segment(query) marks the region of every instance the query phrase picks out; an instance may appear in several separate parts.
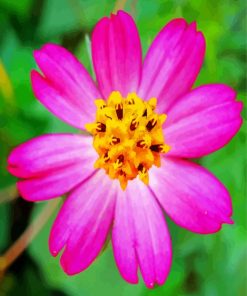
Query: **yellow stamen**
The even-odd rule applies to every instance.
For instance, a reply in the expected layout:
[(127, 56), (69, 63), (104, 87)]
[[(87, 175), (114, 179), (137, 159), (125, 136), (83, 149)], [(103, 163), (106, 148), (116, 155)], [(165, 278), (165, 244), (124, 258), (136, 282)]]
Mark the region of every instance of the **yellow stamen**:
[(148, 185), (149, 179), (148, 173), (146, 168), (141, 164), (138, 167), (138, 172), (140, 179), (141, 180), (145, 183), (144, 184)]
[(123, 190), (127, 187), (128, 181), (132, 180), (138, 176), (143, 183), (148, 184), (149, 180), (148, 170), (154, 165), (160, 167), (160, 153), (166, 153), (170, 150), (170, 146), (165, 143), (162, 129), (162, 125), (166, 119), (166, 114), (158, 115), (155, 111), (157, 99), (152, 97), (149, 101), (144, 101), (135, 94), (137, 93), (131, 93), (125, 98), (121, 96), (120, 92), (114, 91), (110, 95), (107, 101), (100, 99), (96, 100), (95, 104), (97, 108), (95, 122), (84, 125), (88, 132), (94, 136), (93, 146), (99, 155), (98, 159), (95, 163), (95, 168), (103, 168), (110, 178), (114, 179), (118, 179)]

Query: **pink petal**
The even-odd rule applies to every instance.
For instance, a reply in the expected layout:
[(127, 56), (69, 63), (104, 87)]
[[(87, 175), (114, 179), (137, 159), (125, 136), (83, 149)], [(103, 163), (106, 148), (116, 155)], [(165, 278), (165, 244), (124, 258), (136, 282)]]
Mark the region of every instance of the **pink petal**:
[(52, 112), (61, 119), (70, 124), (81, 129), (84, 129), (84, 124), (92, 121), (96, 109), (94, 104), (94, 100), (100, 98), (101, 96), (89, 74), (80, 62), (68, 51), (66, 49), (54, 44), (47, 44), (40, 49), (34, 52), (35, 59), (44, 76), (39, 75), (36, 71), (32, 71), (31, 76), (32, 84), (35, 96)]
[[(41, 175), (42, 173), (47, 172), (68, 166), (83, 161), (88, 158), (97, 158), (96, 154), (93, 149), (89, 149), (92, 144), (92, 137), (73, 134), (49, 134), (47, 135), (39, 136), (24, 143), (13, 149), (8, 158), (9, 171), (17, 177), (24, 178), (37, 177)], [(85, 151), (82, 152), (83, 148)]]
[(129, 183), (125, 192), (119, 191), (117, 202), (112, 238), (115, 259), (121, 274), (129, 283), (137, 283), (138, 279), (137, 274), (137, 265), (139, 265), (144, 281), (148, 288), (152, 288), (155, 283), (163, 284), (167, 277), (171, 266), (171, 243), (169, 233), (163, 215), (152, 194), (145, 185), (138, 180), (135, 180)]
[(127, 187), (125, 197), (119, 190), (116, 206), (114, 224), (112, 235), (112, 241), (114, 252), (116, 262), (119, 270), (123, 278), (130, 283), (138, 283), (138, 275), (137, 277), (138, 264), (134, 243), (135, 239), (134, 222), (134, 216), (132, 216), (130, 199), (129, 195), (134, 194), (130, 192), (128, 187), (132, 185), (130, 182)]
[(78, 273), (82, 271), (88, 267), (98, 255), (107, 237), (111, 223), (112, 223), (116, 196), (116, 191), (119, 187), (118, 183), (112, 180), (101, 170), (75, 189), (66, 200), (61, 209), (53, 225), (50, 236), (49, 243), (50, 251), (54, 257), (64, 248), (65, 248), (61, 258), (61, 263), (65, 272), (70, 275)]
[(97, 154), (92, 147), (92, 137), (88, 137), (80, 135), (58, 134), (41, 136), (23, 143), (12, 151), (8, 159), (8, 169), (10, 173), (20, 178), (26, 179), (22, 180), (17, 183), (20, 194), (27, 200), (35, 201), (48, 199), (59, 196), (69, 191), (74, 187), (85, 179), (94, 172), (94, 163), (97, 158)]
[[(86, 176), (89, 174), (84, 166), (81, 164), (79, 165), (72, 165), (68, 168), (64, 169), (58, 169), (54, 172), (47, 173), (37, 178), (33, 178), (22, 180), (17, 182), (17, 187), (20, 194), (25, 200), (32, 201), (36, 202), (58, 197), (68, 192), (85, 179), (85, 174)], [(88, 171), (91, 172), (91, 170)], [(86, 172), (86, 174), (83, 173)]]
[(158, 112), (167, 112), (172, 104), (182, 95), (186, 93), (191, 88), (195, 81), (200, 70), (203, 61), (205, 50), (205, 41), (201, 32), (197, 32), (195, 23), (188, 25), (184, 19), (175, 19), (167, 24), (156, 37), (149, 50), (145, 59), (143, 69), (142, 78), (138, 93), (142, 97), (146, 99), (153, 97), (158, 98)]
[(92, 39), (92, 54), (95, 71), (100, 90), (106, 99), (112, 91), (120, 91), (124, 96), (131, 92), (136, 91), (139, 83), (141, 68), (142, 57), (140, 39), (136, 26), (131, 16), (121, 10), (115, 15), (112, 14), (110, 19), (105, 17), (98, 22), (93, 32)]
[(207, 85), (196, 88), (185, 96), (173, 106), (168, 114), (168, 118), (164, 128), (164, 133), (167, 143), (172, 147), (168, 155), (190, 158), (200, 157), (210, 153), (226, 145), (237, 132), (242, 124), (242, 120), (240, 114), (242, 107), (242, 103), (235, 101), (236, 93), (229, 87), (224, 85), (217, 84), (213, 85)]
[(162, 167), (158, 168), (154, 168), (150, 170), (150, 186), (162, 206), (168, 215), (180, 226), (186, 228), (191, 231), (204, 234), (216, 232), (220, 230), (223, 223), (232, 223), (231, 217), (232, 213), (232, 208), (230, 196), (224, 185), (219, 182), (210, 172), (198, 165), (187, 161), (176, 159), (172, 159), (165, 157), (162, 162)]

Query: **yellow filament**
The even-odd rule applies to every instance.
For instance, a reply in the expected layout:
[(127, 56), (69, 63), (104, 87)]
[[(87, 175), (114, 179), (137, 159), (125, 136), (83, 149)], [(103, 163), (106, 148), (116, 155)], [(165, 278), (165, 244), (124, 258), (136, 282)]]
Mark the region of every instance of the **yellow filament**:
[(89, 123), (85, 125), (87, 131), (93, 135), (94, 139), (93, 145), (99, 156), (95, 164), (95, 168), (103, 168), (110, 178), (119, 180), (122, 189), (125, 190), (129, 180), (132, 180), (138, 176), (143, 183), (148, 184), (149, 180), (148, 171), (153, 165), (160, 167), (160, 153), (166, 153), (170, 150), (170, 146), (165, 144), (162, 129), (162, 125), (166, 119), (165, 113), (160, 115), (155, 112), (157, 102), (156, 98), (152, 98), (147, 102), (138, 97), (136, 93), (131, 93), (125, 98), (121, 96), (120, 92), (114, 90), (110, 95), (107, 101), (100, 99), (94, 101), (97, 108), (96, 115), (96, 119), (94, 123)]

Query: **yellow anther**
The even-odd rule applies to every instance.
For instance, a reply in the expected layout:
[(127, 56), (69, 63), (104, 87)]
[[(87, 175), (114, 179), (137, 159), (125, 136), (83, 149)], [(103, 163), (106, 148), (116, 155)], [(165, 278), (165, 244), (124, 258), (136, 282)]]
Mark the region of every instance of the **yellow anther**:
[(135, 94), (137, 93), (129, 93), (126, 98), (125, 103), (126, 105), (130, 105), (139, 104), (142, 100)]
[(85, 123), (85, 128), (89, 133), (94, 134), (96, 130), (97, 126), (97, 124), (95, 123), (87, 123), (86, 125)]
[(94, 102), (97, 108), (102, 109), (106, 107), (106, 102), (105, 101), (101, 99), (96, 99), (98, 100), (94, 100), (96, 101)]
[(121, 163), (117, 160), (117, 161), (113, 163), (113, 166), (114, 170), (120, 169), (123, 164)]
[(117, 116), (120, 121), (123, 117), (123, 104), (119, 103), (120, 104), (116, 104), (115, 107)]
[(169, 152), (170, 148), (170, 146), (165, 144), (153, 144), (155, 145), (151, 145), (150, 148), (151, 151), (159, 153), (165, 153)]
[(157, 99), (153, 97), (153, 99), (152, 97), (149, 101), (148, 99), (148, 103), (152, 109), (153, 111), (156, 107), (157, 103)]
[(135, 103), (135, 99), (132, 97), (128, 98), (127, 97), (126, 104), (129, 105), (134, 105)]
[(145, 142), (144, 140), (141, 140), (137, 142), (137, 147), (144, 148), (148, 148), (148, 147)]
[(108, 152), (105, 153), (103, 158), (105, 163), (109, 161), (110, 159), (109, 154), (108, 156)]
[(165, 121), (167, 117), (167, 115), (165, 114), (161, 114), (163, 115), (159, 115), (159, 120), (161, 126)]
[(170, 151), (171, 147), (169, 145), (165, 144), (164, 143), (163, 148), (161, 152), (162, 153), (168, 153)]
[(148, 185), (149, 179), (148, 173), (146, 168), (141, 164), (138, 167), (138, 172), (140, 180), (144, 182), (147, 186)]
[(111, 136), (110, 140), (109, 144), (110, 142), (110, 145), (115, 145), (119, 143), (120, 143), (120, 139), (114, 136)]
[(106, 125), (104, 123), (98, 122), (97, 121), (96, 131), (99, 132), (105, 132), (106, 130)]
[(153, 118), (152, 118), (147, 122), (146, 127), (149, 132), (156, 126), (157, 122), (157, 116), (153, 116)]
[(135, 93), (131, 93), (124, 99), (119, 92), (114, 90), (110, 95), (107, 101), (99, 99), (94, 102), (97, 108), (95, 123), (86, 124), (86, 128), (94, 137), (93, 145), (99, 156), (98, 160), (95, 163), (95, 168), (100, 168), (104, 169), (111, 179), (118, 179), (124, 191), (129, 181), (134, 179), (138, 176), (141, 181), (148, 185), (149, 179), (148, 170), (154, 165), (160, 167), (160, 153), (166, 153), (170, 150), (170, 146), (165, 143), (162, 129), (162, 125), (166, 118), (165, 114), (158, 115), (155, 111), (157, 102), (156, 98), (152, 98), (147, 102), (138, 97)]
[(146, 149), (150, 147), (151, 143), (151, 137), (149, 135), (145, 135), (143, 139), (137, 142), (137, 147), (145, 148)]
[(147, 172), (139, 172), (139, 177), (142, 182), (147, 185), (148, 185), (149, 181), (149, 176)]
[(123, 166), (124, 156), (122, 155), (121, 154), (118, 158), (113, 164), (114, 169), (116, 170), (122, 167)]
[(113, 107), (118, 104), (121, 104), (123, 99), (120, 93), (121, 92), (115, 91), (111, 93), (108, 99), (108, 106), (113, 106)]
[(138, 127), (139, 123), (137, 119), (136, 118), (132, 120), (130, 124), (130, 130), (133, 131)]

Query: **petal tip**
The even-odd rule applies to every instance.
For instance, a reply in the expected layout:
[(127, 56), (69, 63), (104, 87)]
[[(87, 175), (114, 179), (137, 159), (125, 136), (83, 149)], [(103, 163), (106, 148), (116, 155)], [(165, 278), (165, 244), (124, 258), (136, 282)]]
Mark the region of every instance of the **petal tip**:
[(49, 237), (48, 245), (50, 253), (53, 257), (57, 257), (58, 253), (59, 255), (60, 250), (57, 250), (56, 246), (55, 248), (54, 238), (55, 236), (52, 230)]
[(197, 31), (197, 23), (198, 22), (194, 21), (189, 25), (191, 28), (192, 29), (195, 31)]
[(146, 285), (148, 289), (153, 289), (155, 286), (155, 282), (145, 282), (145, 286)]
[(15, 176), (15, 171), (16, 167), (14, 165), (10, 164), (9, 163), (6, 167), (6, 171), (7, 169), (8, 173), (10, 173), (10, 174)]
[(184, 30), (188, 27), (188, 22), (183, 18), (176, 18), (167, 23), (161, 31), (169, 29)]
[[(65, 252), (64, 252), (61, 257), (60, 259), (60, 263), (63, 270), (68, 276), (72, 276), (77, 274), (83, 271), (84, 270), (77, 270), (73, 269), (73, 268), (72, 264), (69, 264), (67, 260), (65, 258)], [(76, 258), (75, 259), (76, 261)]]
[(18, 181), (16, 184), (17, 190), (22, 198), (27, 201), (32, 201), (27, 195), (25, 191), (25, 188), (23, 186), (22, 181)]
[(139, 281), (137, 268), (136, 266), (136, 270), (133, 272), (129, 272), (127, 273), (122, 271), (118, 266), (118, 270), (123, 279), (127, 282), (134, 285), (139, 283)]
[(32, 85), (36, 82), (36, 80), (41, 78), (41, 74), (37, 71), (38, 70), (32, 69), (30, 73), (30, 77)]
[(139, 280), (137, 274), (135, 277), (129, 278), (125, 278), (123, 277), (127, 282), (134, 285), (138, 284)]
[(227, 217), (224, 221), (224, 223), (232, 225), (235, 223), (233, 219), (231, 217)]
[(198, 31), (197, 34), (197, 41), (199, 45), (200, 43), (201, 47), (201, 51), (203, 56), (205, 55), (206, 45), (206, 40), (204, 34), (200, 31)]
[(57, 251), (53, 250), (50, 249), (50, 252), (53, 257), (56, 257), (59, 253)]

